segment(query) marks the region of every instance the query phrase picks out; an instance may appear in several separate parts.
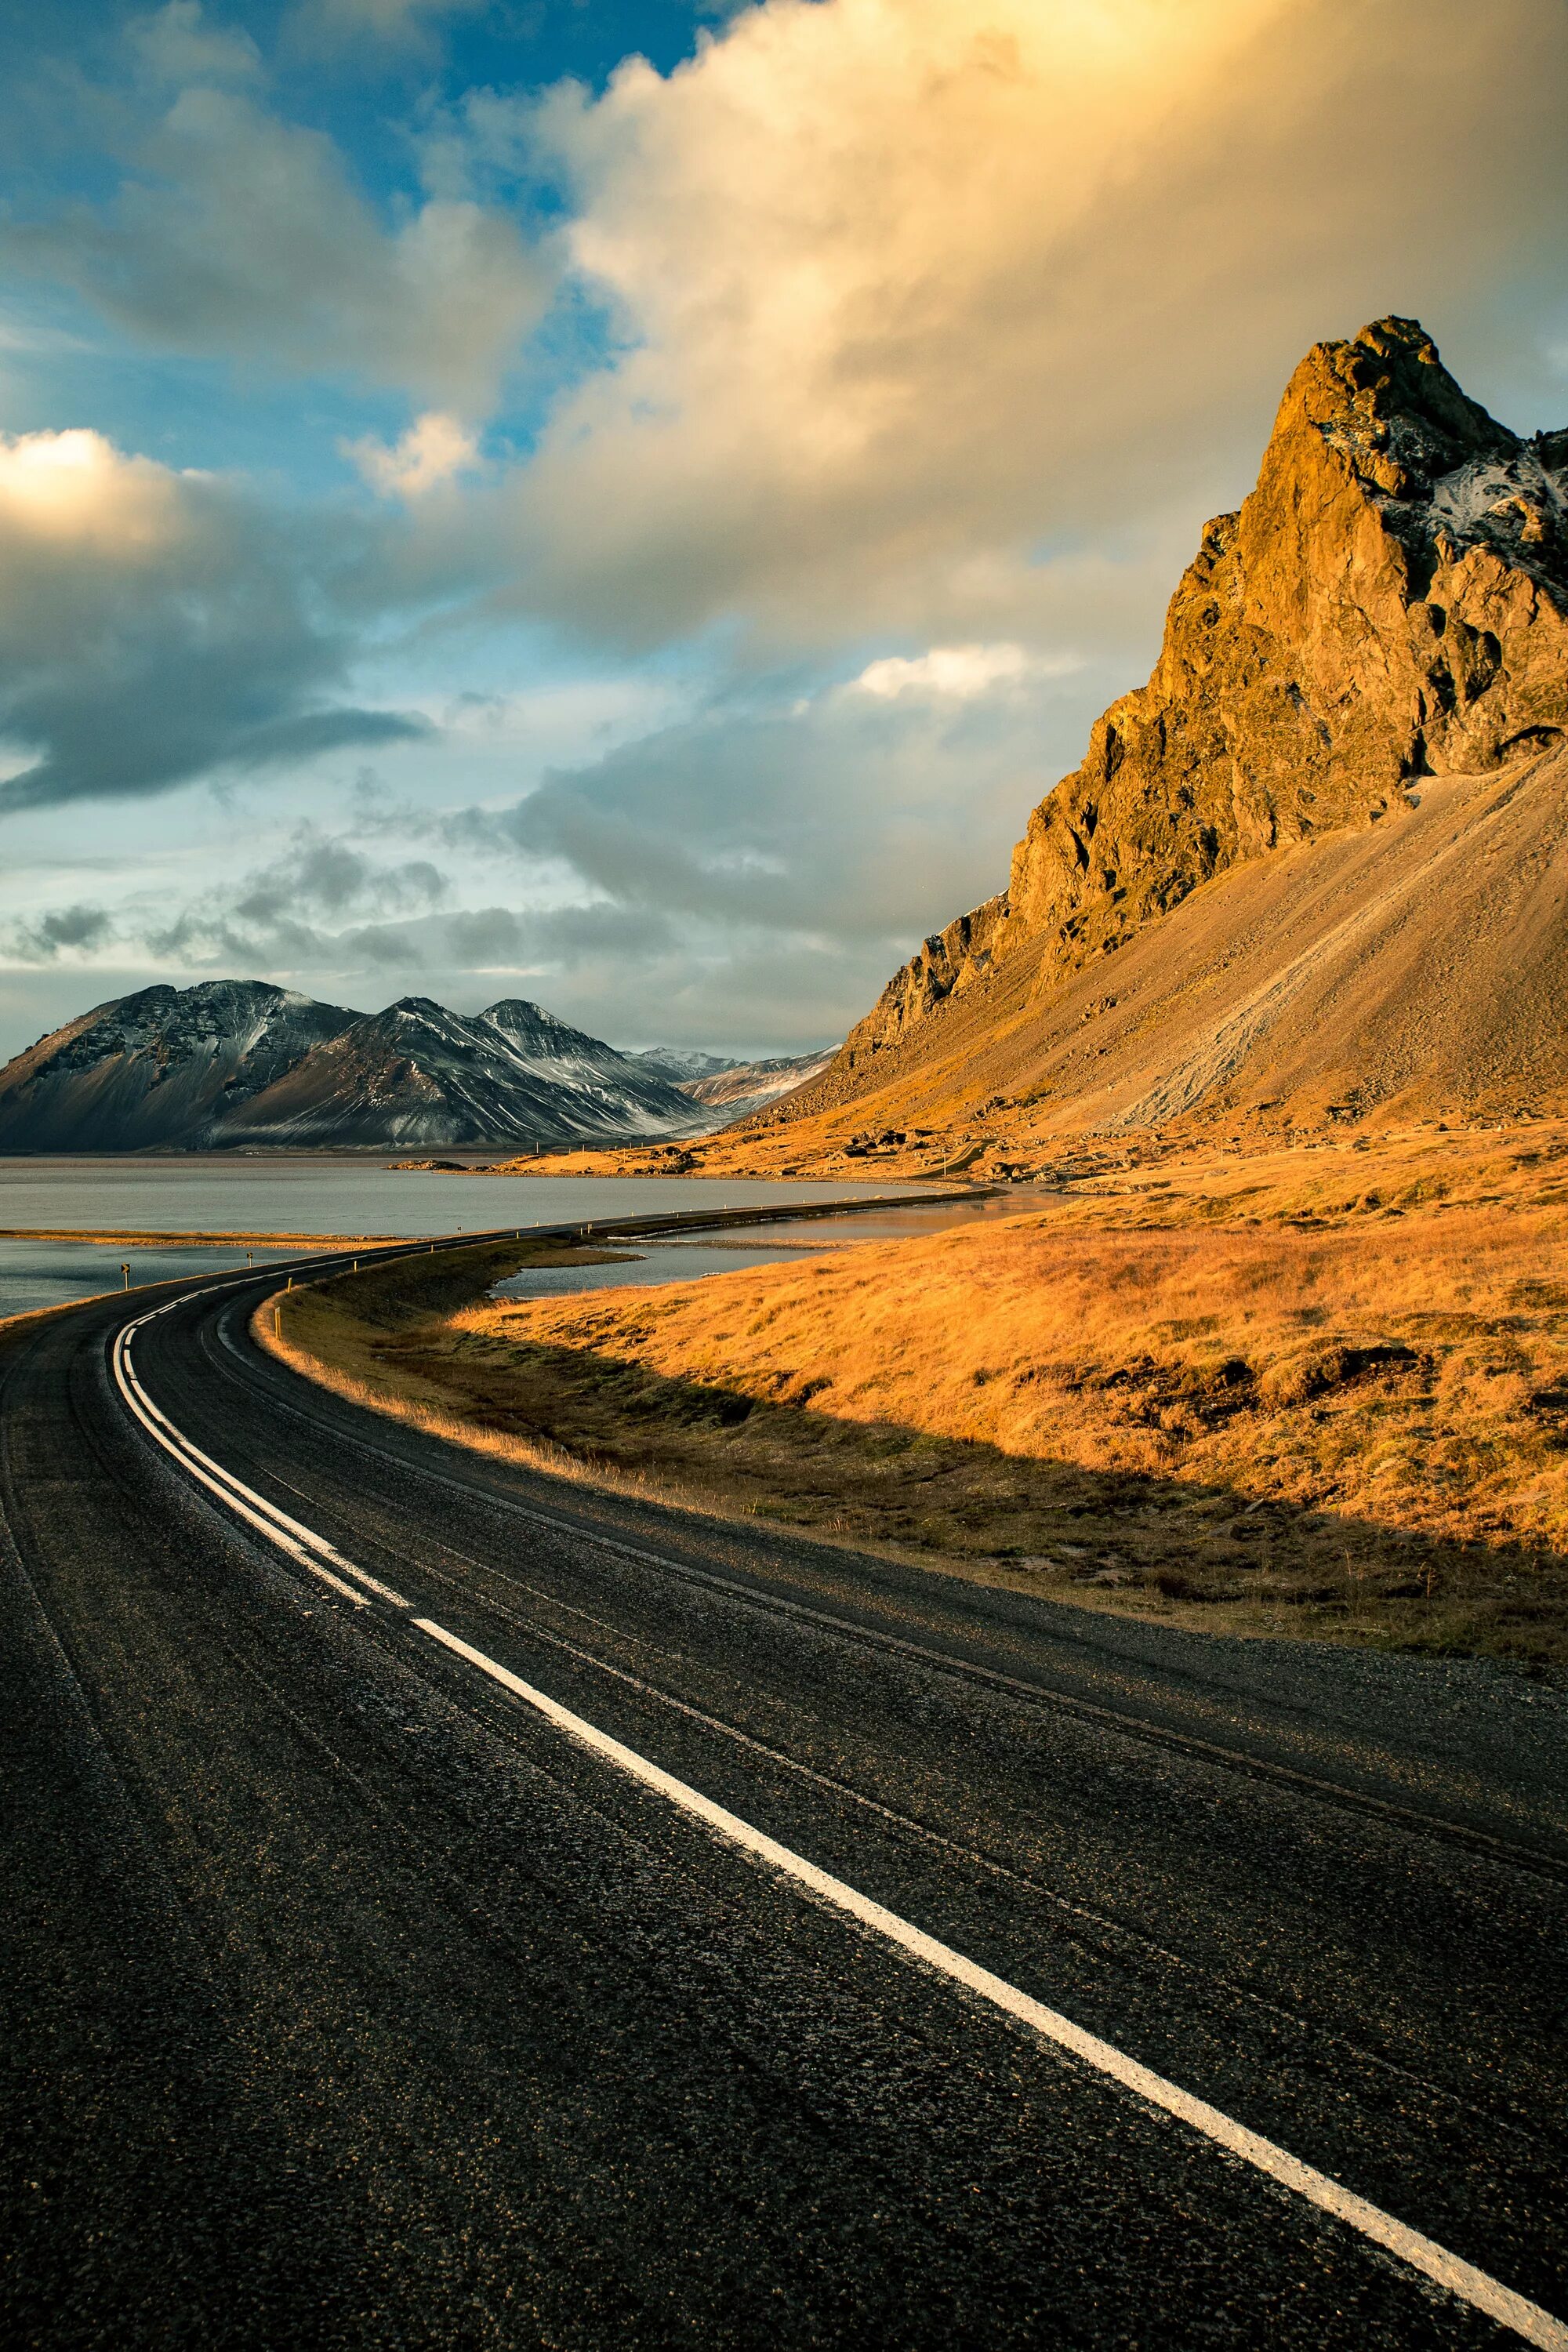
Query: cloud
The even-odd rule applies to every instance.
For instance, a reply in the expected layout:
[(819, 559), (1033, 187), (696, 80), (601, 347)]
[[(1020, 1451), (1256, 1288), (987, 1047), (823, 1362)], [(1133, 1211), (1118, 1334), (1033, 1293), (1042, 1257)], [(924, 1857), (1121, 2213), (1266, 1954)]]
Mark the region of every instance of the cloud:
[(198, 0), (168, 0), (168, 5), (153, 13), (131, 19), (126, 38), (154, 79), (174, 86), (196, 80), (217, 82), (251, 79), (260, 72), (260, 56), (254, 40), (243, 30), (208, 26)]
[(46, 913), (36, 919), (13, 926), (5, 952), (18, 964), (53, 963), (64, 950), (89, 954), (105, 946), (113, 936), (113, 921), (104, 908), (79, 903)]
[(479, 455), (476, 438), (456, 417), (433, 410), (419, 417), (392, 447), (370, 438), (345, 445), (345, 453), (353, 458), (367, 481), (384, 496), (415, 499), (478, 466)]
[(303, 0), (297, 20), (301, 28), (325, 42), (337, 43), (367, 35), (390, 42), (405, 44), (419, 37), (423, 31), (422, 18), (468, 11), (479, 5), (481, 0)]
[(426, 858), (389, 859), (366, 850), (347, 832), (331, 833), (308, 821), (296, 826), (283, 851), (250, 869), (236, 883), (215, 883), (174, 911), (147, 912), (144, 893), (122, 913), (118, 934), (157, 960), (194, 969), (232, 968), (247, 973), (374, 971), (392, 961), (416, 967), (421, 959), (398, 925), (370, 919), (405, 915), (425, 919), (449, 895), (448, 877)]
[(279, 120), (242, 93), (197, 82), (183, 89), (137, 150), (134, 168), (105, 207), (79, 206), (52, 221), (11, 225), (2, 242), (14, 265), (44, 272), (74, 288), (128, 332), (164, 351), (237, 361), (280, 373), (357, 376), (443, 410), (478, 415), (492, 402), (500, 376), (551, 297), (550, 271), (505, 215), (466, 199), (429, 199), (388, 226), (351, 182), (337, 147), (320, 131)]
[(243, 922), (265, 924), (307, 912), (339, 920), (351, 913), (401, 911), (427, 908), (447, 895), (447, 877), (428, 860), (411, 860), (397, 864), (374, 858), (342, 837), (329, 835), (309, 824), (298, 827), (287, 853), (249, 874), (232, 911)]
[[(1113, 0), (1044, 8), (1035, 0), (766, 0), (668, 75), (629, 59), (599, 96), (571, 86), (507, 115), (521, 152), (554, 154), (572, 209), (564, 234), (579, 289), (606, 307), (611, 357), (571, 391), (509, 496), (520, 598), (587, 629), (648, 642), (738, 612), (763, 629), (816, 640), (868, 625), (959, 636), (1002, 619), (989, 589), (1000, 568), (1027, 608), (1026, 574), (1158, 508), (1234, 497), (1245, 487), (1285, 374), (1309, 343), (1394, 307), (1467, 326), (1460, 362), (1492, 367), (1510, 303), (1563, 301), (1568, 48), (1556, 0)], [(506, 107), (489, 98), (473, 121), (494, 152)]]
[(96, 432), (0, 436), (0, 736), (23, 751), (23, 763), (0, 784), (0, 813), (98, 797), (139, 797), (216, 771), (266, 769), (343, 745), (407, 740), (424, 731), (424, 722), (399, 713), (357, 708), (338, 698), (356, 651), (353, 622), (331, 615), (342, 568), (364, 553), (341, 517), (305, 522), (269, 511), (240, 487), (206, 475), (174, 472), (142, 457), (123, 455)]
[(1035, 675), (1062, 675), (1079, 666), (1074, 656), (1043, 659), (1015, 642), (932, 647), (923, 655), (912, 657), (887, 656), (869, 664), (851, 683), (851, 689), (886, 700), (906, 695), (966, 700), (993, 691), (1001, 685), (1019, 685)]
[(1105, 698), (1105, 677), (1057, 680), (1009, 676), (990, 690), (959, 697), (832, 693), (785, 707), (717, 707), (703, 716), (618, 748), (595, 764), (548, 776), (540, 788), (508, 809), (470, 812), (444, 821), (453, 848), (510, 847), (543, 872), (567, 876), (578, 890), (676, 922), (699, 920), (747, 931), (790, 935), (816, 950), (873, 940), (889, 955), (997, 887), (1019, 816), (1068, 763), (1090, 714)]

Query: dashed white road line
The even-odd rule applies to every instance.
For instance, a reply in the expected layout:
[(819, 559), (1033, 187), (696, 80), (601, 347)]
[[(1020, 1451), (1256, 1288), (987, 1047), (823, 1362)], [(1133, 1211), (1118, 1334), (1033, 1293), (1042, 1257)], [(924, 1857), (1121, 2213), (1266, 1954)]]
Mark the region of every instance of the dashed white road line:
[[(563, 1734), (688, 1814), (731, 1845), (855, 1921), (894, 1948), (1026, 2026), (1084, 2064), (1375, 2244), (1426, 2279), (1543, 2352), (1568, 2352), (1568, 2324), (1271, 2141), (1170, 2081), (772, 1838), (582, 1717), (428, 1617), (412, 1618), (413, 1627), (524, 1702)], [(371, 1607), (372, 1595), (400, 1611), (413, 1604), (346, 1559), (321, 1538), (247, 1486), (188, 1440), (150, 1399), (132, 1366), (130, 1342), (134, 1332), (180, 1301), (172, 1301), (122, 1328), (110, 1351), (113, 1377), (126, 1405), (149, 1435), (195, 1478), (288, 1556), (358, 1607)]]

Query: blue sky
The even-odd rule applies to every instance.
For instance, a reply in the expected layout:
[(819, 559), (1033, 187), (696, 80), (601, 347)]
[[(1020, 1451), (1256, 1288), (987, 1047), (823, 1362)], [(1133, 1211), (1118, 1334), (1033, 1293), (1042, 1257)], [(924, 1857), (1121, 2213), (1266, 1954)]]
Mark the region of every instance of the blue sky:
[(1467, 386), (1520, 430), (1568, 422), (1568, 16), (1555, 0), (781, 0), (703, 9), (649, 0), (179, 0), (156, 8), (8, 3), (0, 27), (0, 1051), (129, 986), (244, 971), (367, 1008), (416, 990), (468, 1009), (520, 992), (619, 1041), (795, 1051), (839, 1036), (921, 934), (1000, 886), (1028, 808), (1079, 756), (1089, 719), (1149, 667), (1163, 605), (1204, 518), (1246, 493), (1283, 381), (1307, 345), (1392, 309), (1421, 316)]

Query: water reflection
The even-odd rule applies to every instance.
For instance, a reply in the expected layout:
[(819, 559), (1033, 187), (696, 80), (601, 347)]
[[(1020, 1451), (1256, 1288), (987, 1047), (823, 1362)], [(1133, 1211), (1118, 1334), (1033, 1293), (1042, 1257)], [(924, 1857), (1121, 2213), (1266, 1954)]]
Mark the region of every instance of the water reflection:
[(518, 1177), (405, 1171), (352, 1155), (281, 1154), (266, 1156), (206, 1155), (82, 1160), (0, 1159), (0, 1230), (30, 1229), (407, 1237), (642, 1213), (852, 1197), (903, 1189), (888, 1183)]
[[(156, 1247), (0, 1240), (0, 1318), (59, 1305), (128, 1286), (124, 1268), (129, 1266), (129, 1286), (138, 1286), (180, 1276), (245, 1268), (248, 1257), (245, 1248), (181, 1245)], [(248, 1255), (258, 1266), (299, 1255), (299, 1251), (257, 1247)]]
[(610, 1287), (668, 1284), (737, 1271), (748, 1265), (805, 1259), (831, 1251), (915, 1237), (1024, 1213), (1044, 1197), (1020, 1186), (991, 1199), (920, 1202), (908, 1207), (750, 1225), (727, 1234), (641, 1241), (626, 1245), (637, 1253), (629, 1262), (586, 1266), (528, 1269), (495, 1286), (492, 1298), (545, 1298)]

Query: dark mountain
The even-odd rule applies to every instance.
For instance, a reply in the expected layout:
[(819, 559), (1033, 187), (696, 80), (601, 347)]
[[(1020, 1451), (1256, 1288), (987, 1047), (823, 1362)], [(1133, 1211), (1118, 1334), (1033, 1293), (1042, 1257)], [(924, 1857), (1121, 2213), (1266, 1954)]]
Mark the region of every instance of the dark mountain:
[(725, 1065), (711, 1073), (694, 1076), (679, 1082), (679, 1090), (727, 1125), (770, 1107), (822, 1075), (833, 1064), (839, 1049), (836, 1046), (801, 1055)]
[(246, 1146), (385, 1148), (520, 1145), (699, 1132), (712, 1117), (636, 1062), (523, 1000), (507, 1000), (469, 1019), (423, 998), (405, 999), (376, 1015), (361, 1015), (260, 982), (218, 981), (179, 991), (163, 985), (104, 1004), (45, 1038), (0, 1071), (0, 1152), (64, 1154)]
[(707, 1107), (710, 1127), (731, 1123), (763, 1109), (822, 1074), (834, 1062), (837, 1046), (797, 1056), (743, 1062), (694, 1049), (656, 1047), (638, 1052), (631, 1057), (640, 1066), (666, 1077), (694, 1103)]
[(0, 1071), (0, 1151), (67, 1154), (176, 1147), (207, 1139), (314, 1048), (353, 1026), (361, 1016), (264, 982), (216, 980), (181, 991), (161, 984), (99, 1006), (44, 1038)]

